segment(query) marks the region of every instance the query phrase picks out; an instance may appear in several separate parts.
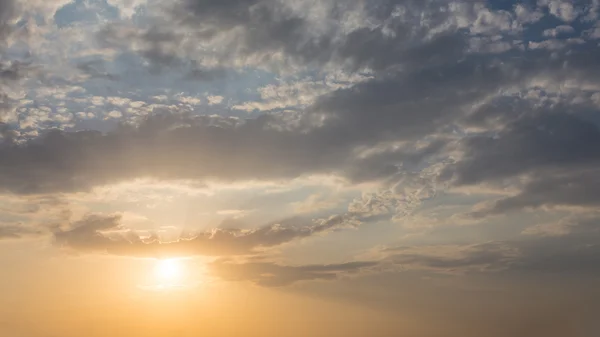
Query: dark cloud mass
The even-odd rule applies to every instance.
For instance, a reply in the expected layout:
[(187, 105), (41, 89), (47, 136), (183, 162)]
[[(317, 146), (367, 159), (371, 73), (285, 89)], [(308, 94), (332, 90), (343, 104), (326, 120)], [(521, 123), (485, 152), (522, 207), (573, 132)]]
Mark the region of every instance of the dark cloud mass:
[[(472, 107), (504, 91), (520, 91), (535, 86), (536, 82), (594, 82), (598, 69), (598, 45), (590, 39), (567, 49), (550, 52), (541, 49), (516, 47), (501, 53), (488, 53), (472, 50), (471, 40), (505, 32), (505, 39), (523, 39), (520, 35), (531, 23), (517, 7), (495, 12), (477, 1), (452, 5), (437, 1), (379, 2), (367, 5), (357, 2), (322, 1), (319, 15), (284, 1), (230, 1), (224, 2), (183, 0), (169, 4), (165, 10), (170, 24), (149, 26), (144, 28), (109, 26), (99, 32), (99, 39), (107, 46), (131, 47), (150, 63), (166, 67), (198, 53), (187, 49), (188, 43), (207, 44), (214, 40), (231, 42), (220, 47), (239, 64), (251, 57), (255, 65), (272, 64), (276, 61), (266, 55), (278, 54), (292, 59), (296, 67), (328, 67), (332, 64), (350, 65), (349, 69), (368, 69), (374, 73), (373, 79), (320, 96), (292, 123), (277, 115), (263, 116), (229, 127), (216, 127), (200, 120), (152, 117), (137, 127), (125, 128), (105, 135), (93, 132), (53, 132), (24, 144), (2, 144), (0, 162), (0, 188), (21, 194), (87, 190), (91, 187), (135, 178), (247, 180), (292, 178), (317, 173), (337, 173), (352, 180), (383, 178), (396, 175), (412, 149), (387, 151), (388, 155), (361, 159), (354, 157), (358, 148), (376, 148), (384, 141), (416, 141), (450, 135), (461, 125), (486, 121), (494, 116), (469, 113)], [(465, 154), (455, 166), (446, 168), (442, 177), (454, 177), (457, 184), (474, 184), (548, 169), (552, 166), (590, 162), (596, 127), (592, 122), (569, 115), (566, 103), (553, 106), (551, 116), (544, 116), (533, 104), (512, 116), (517, 119), (498, 131), (498, 141), (484, 133), (462, 141)], [(335, 23), (352, 11), (374, 21), (371, 27), (359, 22), (344, 29)], [(80, 64), (81, 69), (93, 75), (110, 76), (87, 63)], [(231, 65), (219, 54), (218, 70)], [(444, 157), (444, 146), (426, 155)], [(537, 122), (558, 130), (536, 130)], [(506, 118), (507, 109), (495, 112), (495, 118)], [(419, 26), (415, 24), (425, 13), (428, 19)], [(211, 75), (217, 70), (207, 68), (201, 72)], [(198, 69), (204, 69), (203, 61), (196, 58)]]

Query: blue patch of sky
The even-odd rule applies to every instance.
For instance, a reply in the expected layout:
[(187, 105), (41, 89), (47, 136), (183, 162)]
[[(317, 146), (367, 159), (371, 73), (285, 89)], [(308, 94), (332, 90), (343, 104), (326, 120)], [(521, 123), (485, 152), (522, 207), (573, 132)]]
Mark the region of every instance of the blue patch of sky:
[(183, 93), (190, 96), (198, 96), (206, 94), (219, 95), (242, 101), (258, 99), (257, 88), (275, 82), (275, 75), (258, 69), (226, 70), (221, 74), (217, 74), (212, 78), (195, 80), (188, 77), (192, 67), (176, 65), (163, 67), (157, 72), (151, 71), (140, 56), (130, 52), (120, 53), (112, 62), (107, 62), (105, 66), (106, 72), (117, 76), (119, 80), (113, 81), (105, 79), (99, 79), (81, 84), (90, 93), (96, 95), (114, 95), (120, 92), (129, 92), (137, 95), (141, 98), (164, 94)]

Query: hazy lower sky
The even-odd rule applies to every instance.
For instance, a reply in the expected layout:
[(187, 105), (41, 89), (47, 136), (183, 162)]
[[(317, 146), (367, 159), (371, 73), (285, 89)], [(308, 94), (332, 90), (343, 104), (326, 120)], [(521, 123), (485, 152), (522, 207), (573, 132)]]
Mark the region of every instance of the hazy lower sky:
[(600, 0), (0, 0), (0, 337), (288, 337), (600, 337), (600, 305)]

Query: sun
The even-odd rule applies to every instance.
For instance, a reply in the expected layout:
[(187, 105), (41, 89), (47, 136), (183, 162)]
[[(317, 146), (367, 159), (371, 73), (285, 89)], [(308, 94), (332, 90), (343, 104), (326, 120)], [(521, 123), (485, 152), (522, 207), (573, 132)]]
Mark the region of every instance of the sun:
[(157, 279), (162, 283), (171, 284), (175, 283), (180, 282), (182, 278), (183, 270), (181, 262), (177, 259), (161, 259), (156, 262), (154, 269), (154, 274)]

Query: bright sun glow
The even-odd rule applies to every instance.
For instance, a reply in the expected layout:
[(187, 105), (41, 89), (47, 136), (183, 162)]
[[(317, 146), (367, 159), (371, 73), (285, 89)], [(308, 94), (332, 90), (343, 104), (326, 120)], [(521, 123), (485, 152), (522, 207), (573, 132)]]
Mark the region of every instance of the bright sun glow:
[(163, 259), (157, 261), (156, 265), (154, 270), (155, 276), (161, 283), (173, 283), (180, 282), (182, 277), (182, 265), (180, 261), (176, 259)]

